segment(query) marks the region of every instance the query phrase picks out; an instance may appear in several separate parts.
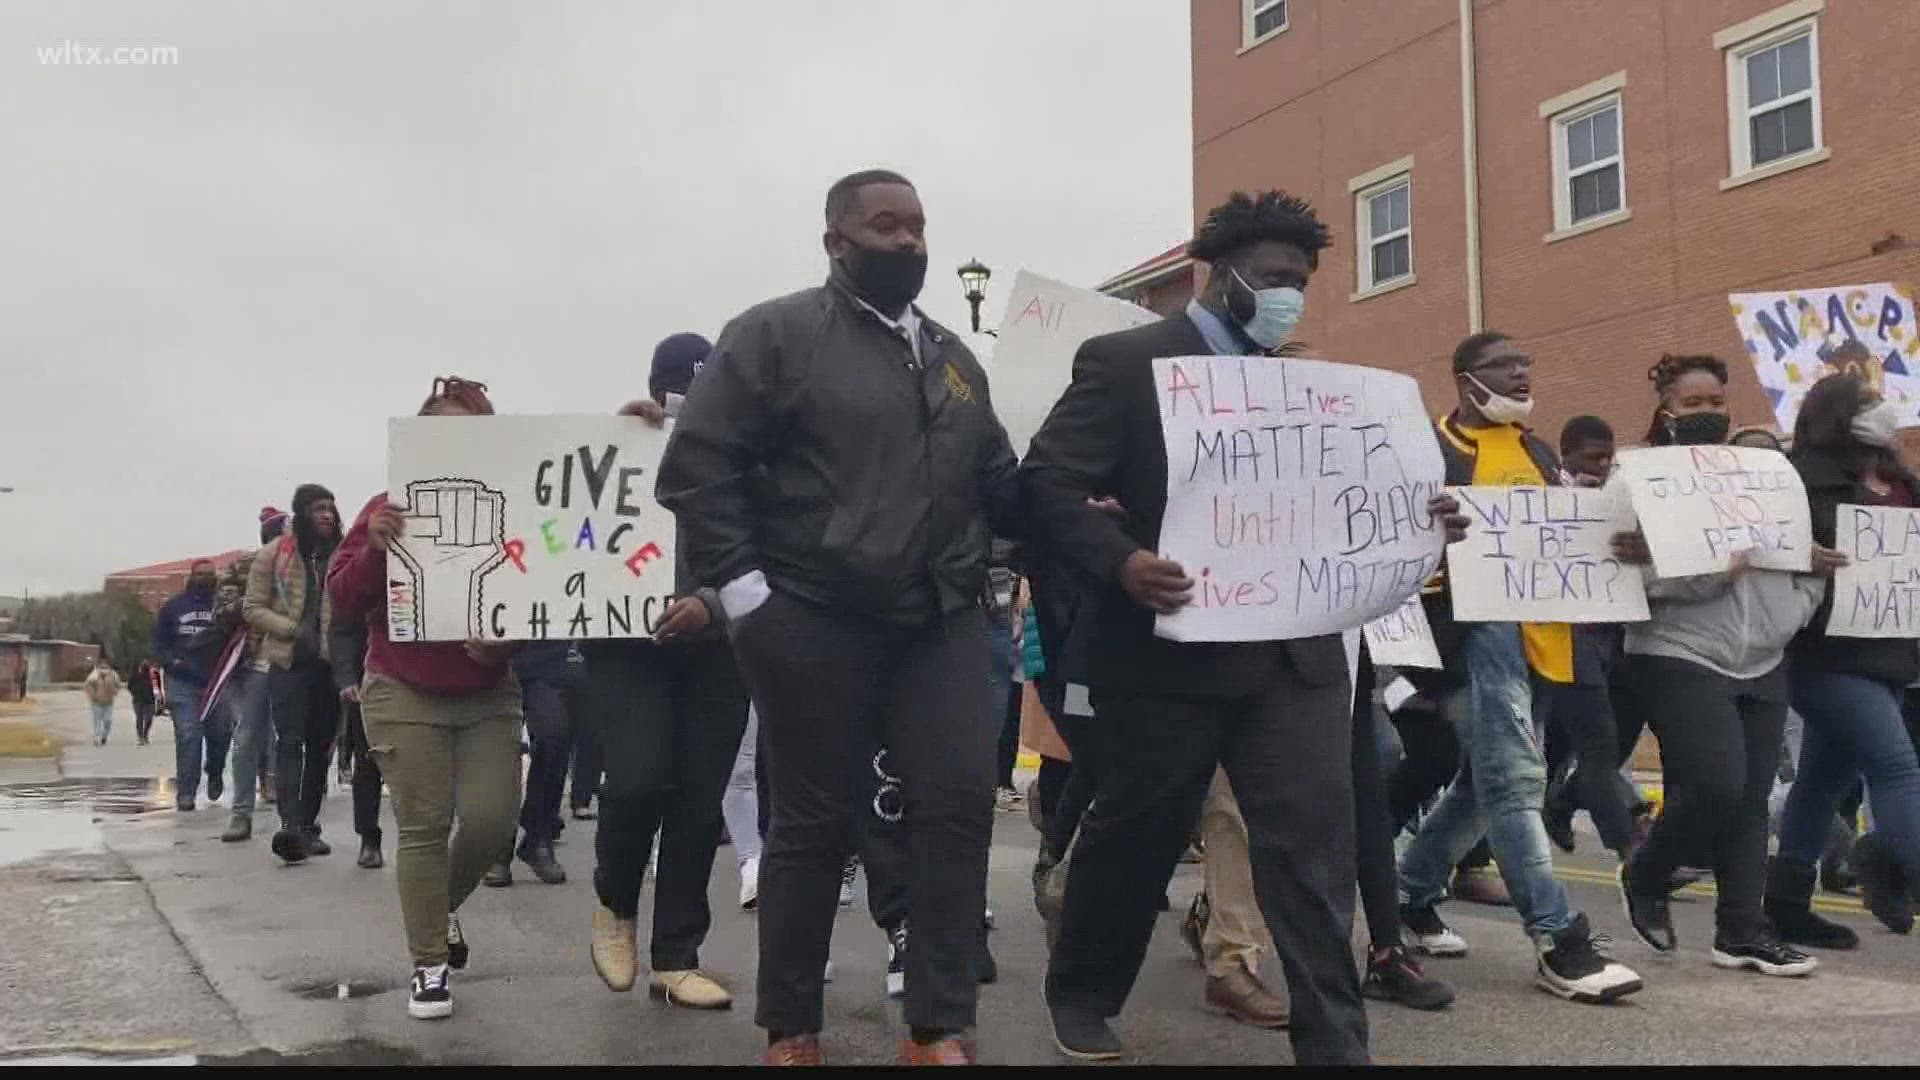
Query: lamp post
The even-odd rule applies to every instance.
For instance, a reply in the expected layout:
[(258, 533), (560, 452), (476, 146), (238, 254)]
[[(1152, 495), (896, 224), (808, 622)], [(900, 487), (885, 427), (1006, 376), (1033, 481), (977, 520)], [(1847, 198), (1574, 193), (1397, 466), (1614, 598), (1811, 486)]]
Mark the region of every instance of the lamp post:
[(991, 275), (991, 270), (975, 258), (958, 268), (957, 273), (963, 284), (964, 295), (970, 305), (972, 329), (976, 333), (981, 332), (980, 319), (980, 307), (985, 297), (985, 286)]

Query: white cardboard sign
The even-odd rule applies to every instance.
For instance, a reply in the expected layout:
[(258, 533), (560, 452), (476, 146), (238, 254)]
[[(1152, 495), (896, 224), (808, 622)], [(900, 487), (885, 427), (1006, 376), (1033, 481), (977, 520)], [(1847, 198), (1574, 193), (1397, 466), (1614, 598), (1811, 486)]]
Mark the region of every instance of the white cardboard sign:
[(1375, 664), (1388, 667), (1439, 670), (1444, 667), (1420, 595), (1417, 591), (1397, 609), (1366, 624), (1363, 628), (1369, 654)]
[(1087, 339), (1159, 321), (1157, 314), (1127, 302), (1020, 270), (1016, 276), (994, 347), (991, 373), (994, 405), (1017, 454), (1024, 457), (1032, 438), (1071, 381), (1072, 363), (1077, 350)]
[(1801, 402), (1814, 383), (1840, 369), (1830, 360), (1837, 345), (1853, 341), (1866, 346), (1872, 362), (1848, 373), (1861, 376), (1885, 397), (1903, 406), (1903, 427), (1920, 423), (1920, 337), (1913, 289), (1904, 283), (1885, 282), (1776, 292), (1732, 294), (1728, 297), (1736, 326), (1781, 430), (1792, 432)]
[(1303, 639), (1350, 630), (1395, 610), (1431, 576), (1441, 559), (1445, 533), (1426, 508), (1444, 480), (1442, 456), (1413, 378), (1379, 369), (1292, 358), (1201, 356), (1157, 359), (1152, 363), (1168, 461), (1168, 496), (1161, 533), (1161, 554), (1180, 563), (1197, 584), (1192, 605), (1157, 622), (1156, 634), (1183, 643)]
[(1825, 633), (1836, 637), (1920, 638), (1920, 509), (1841, 504), (1836, 515), (1836, 547), (1850, 557), (1850, 564), (1836, 571), (1832, 585), (1833, 605)]
[(389, 427), (389, 502), (406, 516), (406, 534), (388, 553), (388, 636), (395, 641), (586, 639), (647, 636), (664, 613), (675, 588), (674, 518), (651, 495), (668, 432), (636, 417), (567, 416), (414, 417), (391, 420)]
[(1467, 486), (1451, 488), (1470, 522), (1465, 539), (1448, 547), (1447, 566), (1454, 617), (1462, 622), (1642, 622), (1649, 618), (1642, 572), (1612, 557), (1611, 536), (1634, 529), (1632, 505), (1620, 487), (1597, 489), (1568, 486)]
[(1736, 553), (1745, 553), (1754, 567), (1799, 571), (1809, 571), (1812, 545), (1811, 519), (1804, 485), (1791, 463), (1779, 452), (1764, 448), (1725, 446), (1677, 446), (1626, 450), (1619, 453), (1620, 479), (1625, 485), (1651, 551), (1658, 577), (1673, 578), (1725, 572)]

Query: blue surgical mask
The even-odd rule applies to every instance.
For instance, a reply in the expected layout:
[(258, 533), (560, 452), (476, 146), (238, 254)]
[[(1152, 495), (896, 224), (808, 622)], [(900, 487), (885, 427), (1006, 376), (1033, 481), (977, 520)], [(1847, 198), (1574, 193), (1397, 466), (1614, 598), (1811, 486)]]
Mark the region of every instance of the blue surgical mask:
[(1292, 286), (1255, 290), (1233, 269), (1234, 279), (1253, 296), (1255, 313), (1241, 324), (1248, 337), (1263, 348), (1272, 349), (1288, 340), (1301, 318), (1304, 308), (1304, 292)]

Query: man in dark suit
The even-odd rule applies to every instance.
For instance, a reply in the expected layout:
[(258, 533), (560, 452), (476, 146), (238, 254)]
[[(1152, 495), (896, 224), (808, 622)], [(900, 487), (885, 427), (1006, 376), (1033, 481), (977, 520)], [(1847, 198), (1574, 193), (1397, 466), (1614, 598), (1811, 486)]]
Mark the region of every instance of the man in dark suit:
[[(1330, 235), (1305, 202), (1273, 191), (1255, 196), (1239, 193), (1209, 213), (1189, 251), (1212, 268), (1206, 291), (1181, 316), (1085, 342), (1075, 359), (1072, 382), (1034, 440), (1022, 471), (1022, 496), (1033, 527), (1062, 558), (1099, 582), (1066, 636), (1066, 677), (1089, 685), (1104, 744), (1098, 788), (1079, 834), (1045, 989), (1057, 1042), (1070, 1057), (1117, 1058), (1122, 1048), (1106, 1021), (1120, 1012), (1144, 958), (1161, 894), (1192, 829), (1216, 766), (1225, 767), (1247, 823), (1255, 890), (1293, 997), (1291, 1035), (1297, 1064), (1352, 1065), (1368, 1061), (1366, 1017), (1349, 942), (1356, 877), (1350, 768), (1351, 686), (1340, 636), (1243, 644), (1177, 644), (1154, 636), (1154, 617), (1186, 606), (1194, 584), (1180, 565), (1156, 555), (1167, 496), (1167, 463), (1152, 373), (1155, 358), (1266, 353), (1285, 343), (1300, 315), (1305, 286)], [(1456, 539), (1465, 525), (1450, 497), (1428, 504)], [(1126, 516), (1102, 512), (1087, 502), (1097, 496), (1116, 496)]]

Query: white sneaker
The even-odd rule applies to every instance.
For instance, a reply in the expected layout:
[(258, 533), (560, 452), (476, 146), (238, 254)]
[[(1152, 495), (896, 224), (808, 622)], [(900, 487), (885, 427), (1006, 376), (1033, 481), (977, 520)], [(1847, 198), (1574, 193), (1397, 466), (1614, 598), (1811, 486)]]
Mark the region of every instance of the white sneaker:
[(823, 982), (830, 983), (834, 981), (834, 966), (833, 962), (830, 958), (826, 963), (823, 974)]
[(897, 999), (906, 996), (906, 959), (908, 944), (907, 927), (904, 923), (889, 934), (889, 956), (885, 980), (886, 993), (889, 998)]
[(448, 976), (448, 965), (441, 964), (428, 967), (416, 967), (413, 974), (408, 1009), (409, 1014), (413, 1019), (428, 1020), (449, 1018), (453, 1011), (453, 1002), (447, 986)]
[(855, 905), (854, 883), (859, 864), (858, 859), (847, 861), (843, 868), (842, 878), (838, 896), (838, 905), (841, 910), (851, 910)]
[(757, 909), (758, 894), (759, 860), (755, 858), (744, 861), (740, 867), (742, 881), (739, 894), (739, 905), (743, 910), (752, 911)]
[(1465, 939), (1443, 921), (1432, 907), (1417, 908), (1403, 903), (1401, 911), (1402, 921), (1417, 952), (1434, 957), (1461, 957), (1468, 954), (1469, 947)]

